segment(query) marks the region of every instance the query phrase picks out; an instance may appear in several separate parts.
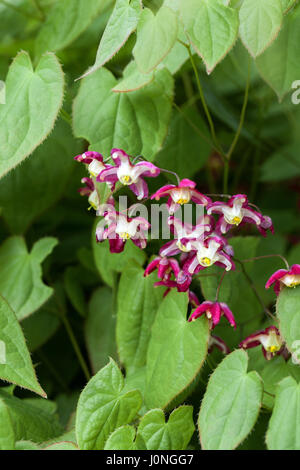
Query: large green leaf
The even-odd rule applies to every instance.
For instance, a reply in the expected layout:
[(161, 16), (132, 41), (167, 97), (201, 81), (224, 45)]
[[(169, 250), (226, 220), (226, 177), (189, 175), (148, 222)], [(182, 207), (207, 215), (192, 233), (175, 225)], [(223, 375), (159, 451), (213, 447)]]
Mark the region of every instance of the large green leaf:
[(39, 406), (35, 405), (33, 399), (30, 403), (10, 395), (4, 391), (0, 390), (0, 402), (6, 406), (6, 411), (8, 414), (14, 430), (16, 440), (28, 440), (33, 442), (40, 443), (55, 437), (63, 431), (56, 416), (46, 411)]
[(124, 393), (124, 380), (121, 372), (115, 362), (112, 359), (109, 364), (98, 372), (88, 383), (80, 396), (78, 404), (76, 419), (76, 431), (77, 439), (80, 449), (85, 450), (98, 450), (103, 449), (108, 436), (118, 427), (131, 422), (135, 417), (142, 404), (142, 398), (140, 392), (134, 390)]
[[(300, 287), (292, 288), (284, 287), (279, 294), (276, 307), (277, 314), (279, 321), (280, 332), (286, 343), (287, 347), (291, 353), (299, 351), (300, 347)], [(298, 359), (300, 363), (300, 357), (295, 358)]]
[(116, 358), (117, 355), (116, 350), (115, 329), (116, 319), (116, 312), (114, 312), (113, 298), (113, 294), (111, 289), (103, 287), (96, 290), (93, 294), (89, 303), (88, 315), (85, 326), (85, 335), (87, 348), (89, 352), (90, 362), (95, 373), (107, 364), (109, 357)]
[(296, 177), (300, 175), (300, 167), (299, 144), (297, 143), (293, 143), (278, 150), (265, 161), (261, 166), (261, 173), (260, 180), (264, 182), (281, 181)]
[(53, 292), (52, 288), (45, 285), (42, 281), (42, 273), (41, 264), (44, 260), (52, 251), (58, 242), (56, 238), (44, 238), (35, 243), (30, 253), (28, 252), (25, 241), (22, 237), (15, 236), (7, 239), (0, 247), (0, 293), (8, 302), (16, 314), (19, 320), (26, 318), (37, 310), (49, 299)]
[(263, 78), (274, 90), (280, 100), (291, 90), (292, 83), (299, 78), (300, 70), (299, 58), (300, 52), (300, 9), (298, 9), (285, 17), (282, 29), (277, 39), (256, 61), (259, 71)]
[(257, 372), (253, 371), (247, 373), (248, 361), (248, 357), (246, 352), (242, 350), (237, 350), (226, 357), (217, 367), (211, 377), (203, 400), (201, 406), (198, 422), (201, 444), (203, 449), (208, 450), (230, 450), (236, 448), (247, 436), (255, 425), (261, 406), (263, 390), (262, 382)]
[(36, 54), (39, 55), (47, 51), (57, 51), (63, 49), (71, 43), (89, 26), (92, 21), (98, 14), (106, 9), (112, 2), (111, 0), (75, 0), (63, 0), (55, 3), (46, 21), (43, 25), (35, 42), (36, 48)]
[(117, 429), (110, 435), (105, 444), (104, 450), (137, 450), (137, 446), (135, 440), (136, 435), (136, 431), (134, 427), (129, 425), (125, 425)]
[(141, 89), (128, 94), (122, 93), (115, 93), (111, 90), (116, 86), (117, 82), (113, 75), (106, 68), (102, 68), (91, 75), (82, 80), (80, 89), (74, 104), (73, 122), (75, 135), (79, 137), (83, 137), (90, 142), (92, 150), (96, 150), (106, 155), (115, 147), (122, 148), (131, 155), (137, 155), (141, 154), (148, 159), (152, 159), (161, 147), (167, 132), (167, 128), (171, 114), (173, 86), (173, 80), (168, 70), (164, 69), (157, 72), (154, 81)]
[[(159, 153), (156, 160), (158, 165), (168, 170), (174, 171), (178, 173), (180, 177), (190, 178), (205, 165), (210, 153), (211, 147), (207, 140), (209, 136), (206, 125), (200, 115), (192, 108), (182, 111), (184, 115), (177, 113), (173, 116), (168, 135), (163, 148)], [(202, 132), (203, 138), (194, 130), (193, 126), (196, 126)], [(187, 163), (187, 155), (188, 157), (188, 166)]]
[(287, 377), (279, 384), (276, 395), (274, 409), (270, 420), (266, 438), (268, 449), (273, 450), (300, 450), (300, 384), (295, 381), (292, 377)]
[(178, 29), (177, 22), (177, 16), (171, 9), (163, 5), (159, 10), (155, 16), (150, 9), (146, 8), (142, 11), (141, 18), (138, 24), (137, 31), (137, 40), (133, 52), (139, 70), (144, 73), (148, 73), (155, 69), (157, 66), (171, 50), (177, 38), (177, 33)]
[(128, 92), (135, 91), (145, 86), (154, 80), (154, 71), (147, 74), (141, 73), (138, 69), (136, 65), (135, 61), (131, 61), (128, 65), (123, 72), (123, 78), (113, 89), (114, 92)]
[(187, 310), (188, 302), (187, 295), (184, 293), (170, 292), (162, 303), (155, 320), (152, 330), (151, 337), (148, 349), (147, 362), (147, 379), (145, 399), (148, 408), (153, 408), (157, 407), (164, 408), (174, 399), (179, 395), (193, 382), (200, 370), (206, 357), (209, 332), (208, 323), (205, 317), (190, 324), (187, 320)]
[(143, 265), (146, 259), (146, 255), (144, 251), (141, 250), (130, 241), (126, 243), (124, 251), (119, 254), (111, 254), (109, 248), (109, 242), (97, 243), (95, 235), (96, 224), (95, 224), (92, 235), (92, 244), (95, 263), (100, 275), (102, 279), (108, 286), (113, 287), (115, 282), (114, 280), (116, 273), (121, 273), (132, 259), (140, 265)]
[(224, 5), (220, 0), (185, 0), (181, 2), (181, 17), (188, 37), (194, 49), (202, 58), (206, 66), (207, 73), (210, 74), (217, 64), (223, 59), (233, 46), (237, 38), (239, 23), (237, 10)]
[(280, 29), (283, 19), (281, 0), (244, 0), (240, 9), (239, 15), (240, 21), (240, 27), (239, 29), (241, 38), (245, 46), (253, 57), (259, 56), (274, 40), (277, 36)]
[(14, 450), (15, 446), (15, 434), (12, 420), (7, 406), (5, 402), (0, 398), (0, 450)]
[(119, 355), (120, 359), (125, 366), (128, 375), (136, 372), (146, 364), (147, 351), (151, 333), (151, 329), (159, 306), (162, 300), (163, 291), (154, 287), (155, 278), (156, 274), (146, 277), (143, 276), (144, 270), (137, 265), (129, 265), (122, 274), (120, 281), (118, 292), (117, 334), (117, 342)]
[(159, 409), (155, 409), (148, 412), (141, 420), (138, 428), (137, 441), (138, 442), (141, 436), (146, 445), (146, 450), (185, 450), (187, 447), (195, 429), (193, 418), (193, 408), (190, 406), (180, 406), (171, 413), (167, 422), (165, 422), (165, 416), (163, 411)]
[(16, 168), (3, 178), (0, 185), (0, 206), (2, 209), (2, 216), (12, 232), (19, 234), (26, 232), (30, 224), (42, 213), (60, 199), (67, 184), (75, 164), (72, 157), (80, 152), (81, 146), (74, 140), (69, 127), (64, 121), (59, 121), (54, 130), (45, 143), (36, 150), (32, 157)]
[(21, 387), (31, 390), (44, 397), (47, 396), (40, 386), (37, 380), (21, 328), (13, 311), (4, 299), (0, 296), (0, 349), (1, 353), (0, 358), (0, 379), (19, 385)]
[(6, 80), (6, 104), (0, 107), (0, 139), (1, 143), (0, 154), (0, 176), (2, 176), (17, 165), (35, 150), (45, 139), (52, 129), (59, 110), (62, 104), (64, 83), (63, 75), (60, 64), (54, 54), (49, 53), (43, 56), (34, 71), (28, 52), (20, 52), (11, 65)]
[(99, 45), (95, 63), (91, 69), (83, 76), (86, 76), (96, 71), (112, 58), (121, 48), (125, 43), (130, 35), (135, 30), (138, 23), (141, 12), (141, 5), (140, 0), (117, 0), (113, 11), (107, 24)]

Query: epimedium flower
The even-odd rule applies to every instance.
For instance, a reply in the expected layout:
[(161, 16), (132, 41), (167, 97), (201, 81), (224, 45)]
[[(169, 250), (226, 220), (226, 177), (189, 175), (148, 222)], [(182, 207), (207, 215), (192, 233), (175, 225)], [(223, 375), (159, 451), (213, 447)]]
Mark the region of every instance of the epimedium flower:
[(215, 348), (219, 349), (225, 356), (231, 352), (229, 348), (225, 342), (219, 337), (214, 335), (210, 335), (210, 336), (208, 344), (208, 353), (210, 354), (213, 350)]
[(154, 259), (149, 264), (145, 270), (144, 275), (145, 277), (149, 275), (157, 269), (158, 271), (158, 278), (164, 280), (162, 281), (167, 281), (171, 279), (172, 273), (176, 277), (180, 271), (180, 267), (178, 261), (173, 258), (168, 258), (159, 256)]
[(191, 274), (196, 273), (215, 264), (219, 266), (224, 267), (226, 271), (229, 271), (236, 268), (234, 264), (230, 257), (224, 250), (226, 246), (221, 238), (217, 237), (207, 237), (203, 242), (199, 241), (191, 242), (192, 247), (195, 252), (195, 254), (189, 257), (185, 263), (183, 269)]
[(96, 189), (93, 180), (90, 178), (86, 177), (81, 179), (81, 182), (86, 185), (85, 186), (79, 189), (79, 193), (83, 196), (88, 196), (88, 200), (90, 205), (94, 210), (98, 211), (100, 207), (100, 199), (98, 193)]
[(165, 279), (154, 284), (156, 286), (164, 286), (168, 288), (169, 289), (176, 288), (178, 292), (187, 292), (192, 282), (192, 276), (185, 272), (181, 270), (180, 270), (175, 277), (175, 280), (170, 279)]
[(188, 203), (192, 201), (198, 204), (206, 206), (211, 202), (210, 198), (204, 195), (195, 189), (196, 187), (196, 183), (188, 179), (184, 179), (179, 182), (178, 186), (172, 184), (166, 185), (161, 188), (150, 197), (158, 201), (161, 197), (168, 197), (167, 205), (169, 209), (169, 213), (172, 215), (183, 205)]
[(257, 332), (249, 336), (244, 340), (240, 343), (239, 347), (245, 349), (253, 348), (261, 345), (264, 356), (267, 360), (269, 360), (276, 355), (281, 354), (285, 356), (284, 351), (284, 343), (279, 332), (278, 328), (274, 326), (270, 326), (264, 330), (257, 331)]
[(291, 266), (289, 270), (285, 269), (281, 269), (276, 271), (268, 280), (265, 286), (268, 290), (274, 283), (274, 290), (277, 296), (278, 295), (282, 286), (284, 285), (288, 287), (295, 287), (300, 285), (300, 264), (296, 264)]
[(204, 314), (209, 321), (211, 329), (214, 329), (219, 322), (223, 315), (229, 322), (232, 327), (236, 328), (236, 323), (233, 314), (226, 303), (220, 302), (205, 301), (199, 305), (191, 315), (189, 319), (189, 322), (195, 321)]
[(201, 240), (203, 237), (211, 232), (212, 228), (210, 224), (203, 222), (208, 222), (201, 217), (196, 226), (183, 222), (171, 215), (168, 219), (168, 224), (170, 227), (170, 229), (174, 236), (174, 240), (167, 242), (160, 250), (159, 254), (164, 257), (167, 256), (174, 256), (180, 253), (189, 253), (192, 249), (191, 241)]
[(273, 232), (273, 226), (272, 221), (269, 216), (264, 216), (260, 213), (252, 208), (249, 204), (247, 196), (243, 194), (233, 195), (227, 202), (216, 202), (212, 203), (207, 206), (207, 214), (220, 214), (221, 216), (217, 224), (217, 228), (223, 234), (227, 233), (231, 228), (245, 223), (256, 224), (260, 232), (265, 236), (267, 231), (270, 230)]
[(142, 249), (146, 248), (147, 242), (146, 233), (150, 227), (150, 223), (146, 219), (139, 217), (131, 218), (124, 214), (111, 209), (110, 211), (105, 212), (104, 219), (100, 221), (96, 229), (96, 238), (98, 242), (102, 242), (108, 239), (109, 241), (111, 253), (119, 253), (123, 251), (125, 244), (128, 240), (132, 240), (135, 245)]
[(129, 186), (129, 187), (137, 197), (138, 201), (148, 197), (148, 187), (143, 178), (146, 177), (156, 177), (160, 174), (160, 169), (151, 163), (144, 161), (133, 164), (131, 163), (129, 155), (120, 149), (113, 149), (111, 152), (111, 157), (114, 162), (114, 166), (110, 166), (102, 170), (97, 177), (97, 182), (106, 182), (115, 185), (118, 181), (125, 186)]
[(75, 160), (83, 163), (86, 164), (89, 172), (92, 177), (97, 177), (103, 169), (104, 170), (108, 165), (104, 164), (103, 159), (103, 155), (97, 152), (89, 151), (85, 152), (85, 153), (78, 155), (74, 158)]

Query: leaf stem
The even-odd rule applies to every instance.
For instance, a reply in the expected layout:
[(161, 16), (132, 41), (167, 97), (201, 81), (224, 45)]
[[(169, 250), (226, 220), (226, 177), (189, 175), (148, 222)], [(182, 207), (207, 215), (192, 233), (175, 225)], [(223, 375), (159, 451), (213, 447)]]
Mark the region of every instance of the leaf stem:
[(73, 348), (78, 359), (85, 376), (88, 382), (90, 380), (91, 376), (86, 363), (82, 354), (79, 347), (78, 343), (74, 334), (71, 326), (66, 314), (61, 312), (61, 317)]
[(224, 154), (220, 147), (216, 134), (214, 124), (210, 113), (205, 99), (204, 93), (202, 88), (198, 71), (192, 54), (191, 49), (189, 45), (185, 45), (188, 51), (191, 63), (195, 76), (201, 102), (206, 116), (208, 121), (212, 137), (212, 139), (218, 151), (221, 155), (224, 158)]
[(247, 272), (243, 263), (245, 261), (241, 261), (237, 259), (234, 259), (234, 261), (238, 262), (241, 266), (242, 271), (246, 279), (253, 291), (258, 301), (261, 305), (263, 309), (263, 310), (268, 316), (274, 320), (277, 319), (265, 305), (254, 283), (251, 278)]
[(243, 104), (241, 112), (239, 124), (235, 135), (231, 145), (227, 154), (226, 155), (226, 159), (224, 163), (224, 171), (223, 188), (223, 192), (226, 193), (228, 192), (229, 162), (238, 142), (244, 123), (249, 96), (250, 81), (251, 69), (251, 59), (249, 56), (248, 67), (248, 72), (246, 85), (244, 97)]
[(290, 269), (288, 262), (285, 257), (279, 254), (273, 254), (269, 255), (264, 255), (247, 259), (241, 261), (242, 263), (254, 261), (258, 260), (263, 259), (274, 257), (279, 257), (285, 264), (288, 270)]

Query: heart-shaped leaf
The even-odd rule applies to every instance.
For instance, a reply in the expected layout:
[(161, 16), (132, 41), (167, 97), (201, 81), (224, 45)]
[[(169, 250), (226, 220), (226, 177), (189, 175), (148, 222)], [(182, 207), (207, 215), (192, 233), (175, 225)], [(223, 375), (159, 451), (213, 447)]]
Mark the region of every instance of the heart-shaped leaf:
[(204, 450), (230, 450), (236, 448), (247, 436), (255, 425), (261, 406), (263, 390), (262, 382), (256, 371), (247, 372), (248, 362), (248, 357), (246, 352), (242, 350), (236, 350), (225, 358), (218, 366), (210, 378), (204, 398), (201, 404), (200, 412), (198, 422), (201, 445)]
[(169, 52), (172, 48), (177, 38), (178, 25), (177, 24), (177, 17), (173, 10), (165, 6), (162, 6), (155, 15), (150, 9), (146, 8), (142, 11), (141, 17), (137, 29), (137, 40), (133, 50), (133, 54), (139, 69), (142, 73), (148, 73), (154, 70)]
[(6, 104), (0, 106), (0, 176), (4, 175), (32, 153), (43, 141), (52, 130), (63, 99), (64, 79), (60, 64), (54, 54), (50, 53), (43, 56), (34, 71), (28, 52), (21, 52), (17, 56), (10, 67), (6, 81)]

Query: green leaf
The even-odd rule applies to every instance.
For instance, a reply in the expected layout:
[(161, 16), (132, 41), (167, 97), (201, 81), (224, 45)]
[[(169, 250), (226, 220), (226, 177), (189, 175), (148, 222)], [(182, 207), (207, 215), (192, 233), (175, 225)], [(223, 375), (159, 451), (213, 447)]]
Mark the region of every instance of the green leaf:
[(22, 441), (24, 440), (16, 442), (15, 446), (15, 450), (23, 451), (26, 450), (31, 450), (29, 451), (36, 450), (41, 450), (39, 446), (36, 444), (30, 441)]
[(264, 394), (263, 398), (263, 402), (264, 406), (272, 409), (274, 404), (274, 398), (269, 394), (275, 395), (277, 387), (279, 382), (286, 377), (291, 376), (298, 382), (300, 381), (300, 369), (298, 365), (294, 365), (291, 360), (287, 361), (281, 356), (277, 356), (270, 361), (264, 361), (264, 366), (262, 370), (259, 369), (258, 371), (264, 383), (264, 390), (269, 393)]
[(148, 8), (143, 9), (137, 29), (137, 40), (133, 50), (133, 54), (137, 64), (138, 69), (143, 73), (148, 73), (154, 70), (158, 65), (170, 51), (174, 45), (177, 38), (178, 27), (176, 14), (169, 8), (163, 5), (158, 11), (156, 15)]
[(163, 65), (169, 70), (172, 75), (175, 75), (181, 68), (185, 62), (189, 59), (189, 55), (187, 49), (184, 45), (177, 41), (169, 53), (165, 58), (163, 62)]
[[(159, 166), (168, 170), (174, 171), (181, 177), (190, 178), (205, 165), (211, 151), (211, 147), (207, 140), (209, 136), (206, 125), (197, 111), (191, 107), (182, 111), (183, 115), (176, 112), (171, 121), (169, 132), (163, 148), (157, 156), (156, 161)], [(196, 132), (192, 126), (196, 126), (200, 131), (204, 137), (203, 138)], [(187, 165), (186, 155), (189, 156)]]
[(140, 0), (117, 0), (113, 11), (106, 26), (105, 30), (101, 39), (97, 53), (95, 64), (93, 66), (83, 77), (87, 76), (96, 71), (112, 58), (121, 48), (125, 43), (129, 37), (136, 28), (141, 14), (141, 5)]
[(50, 237), (41, 239), (35, 243), (30, 253), (28, 252), (25, 241), (22, 237), (15, 236), (7, 239), (0, 247), (0, 293), (8, 302), (16, 314), (19, 320), (26, 318), (37, 310), (49, 299), (53, 292), (53, 289), (45, 285), (42, 281), (42, 273), (41, 264), (58, 243), (57, 239)]
[(6, 81), (6, 104), (0, 107), (0, 139), (1, 143), (0, 156), (0, 176), (4, 175), (32, 153), (43, 141), (51, 131), (60, 108), (62, 104), (64, 83), (61, 67), (55, 55), (48, 53), (42, 57), (36, 69), (34, 70), (28, 53), (20, 52), (11, 64)]
[(274, 409), (270, 420), (266, 438), (267, 445), (269, 450), (300, 450), (300, 385), (291, 377), (287, 377), (279, 384), (276, 395)]
[(5, 402), (0, 397), (0, 450), (15, 450), (15, 434), (12, 420), (7, 406)]
[(124, 149), (131, 155), (142, 155), (149, 160), (152, 160), (161, 147), (167, 132), (167, 128), (171, 114), (173, 86), (173, 80), (168, 70), (164, 69), (157, 72), (154, 81), (141, 89), (128, 94), (122, 93), (115, 93), (110, 91), (116, 86), (117, 82), (113, 75), (104, 67), (89, 76), (83, 79), (79, 92), (75, 100), (73, 118), (74, 132), (77, 137), (83, 137), (90, 142), (92, 150), (96, 150), (106, 155), (115, 147)]
[(57, 450), (55, 451), (61, 450), (61, 451), (79, 450), (76, 444), (72, 442), (68, 442), (67, 441), (63, 442), (58, 442), (44, 448), (44, 450)]
[(37, 380), (21, 328), (13, 311), (4, 299), (0, 296), (0, 379), (16, 384), (21, 387), (25, 388), (45, 397), (46, 395)]
[(138, 429), (137, 442), (140, 435), (146, 444), (147, 450), (185, 450), (187, 447), (194, 432), (195, 428), (193, 420), (193, 406), (181, 406), (172, 412), (167, 422), (165, 422), (165, 416), (163, 411), (159, 409), (149, 411), (141, 420)]
[(130, 241), (126, 243), (124, 251), (119, 254), (111, 254), (109, 248), (109, 244), (105, 242), (101, 243), (97, 243), (95, 236), (95, 232), (96, 226), (99, 221), (98, 218), (94, 227), (92, 235), (92, 244), (95, 263), (98, 271), (102, 279), (108, 286), (113, 287), (115, 282), (115, 274), (120, 273), (124, 270), (127, 264), (132, 260), (136, 261), (139, 265), (143, 265), (146, 259), (146, 255), (144, 251), (141, 250)]
[(2, 216), (12, 232), (18, 234), (25, 233), (34, 220), (60, 199), (65, 189), (75, 165), (72, 157), (81, 151), (81, 144), (76, 143), (71, 133), (70, 128), (66, 123), (60, 120), (55, 127), (53, 132), (41, 147), (39, 147), (30, 158), (26, 160), (2, 179), (0, 187), (0, 205), (2, 209)]
[(254, 371), (247, 373), (248, 361), (248, 357), (246, 352), (242, 350), (236, 350), (225, 358), (218, 366), (210, 378), (204, 398), (201, 405), (198, 422), (201, 445), (204, 450), (231, 450), (237, 447), (247, 436), (251, 431), (254, 426), (259, 414), (262, 399), (263, 389), (262, 382), (258, 374)]
[(145, 278), (143, 269), (136, 265), (131, 265), (126, 268), (122, 274), (120, 281), (118, 292), (117, 335), (117, 342), (119, 355), (121, 362), (125, 365), (128, 376), (136, 372), (146, 364), (147, 352), (149, 342), (151, 334), (151, 330), (158, 308), (162, 300), (162, 290), (154, 288), (155, 274)]
[(137, 450), (137, 446), (135, 442), (136, 431), (134, 427), (129, 425), (125, 425), (117, 429), (110, 435), (105, 444), (104, 450)]
[(141, 73), (137, 68), (135, 61), (131, 61), (126, 68), (123, 73), (123, 78), (111, 91), (118, 92), (129, 92), (137, 90), (145, 86), (154, 80), (154, 73), (152, 72), (145, 74)]
[(210, 74), (218, 63), (224, 58), (233, 46), (237, 38), (239, 23), (237, 10), (224, 6), (220, 0), (185, 0), (181, 5), (181, 17), (188, 37), (194, 49), (202, 58), (206, 66), (207, 73)]
[(112, 0), (77, 0), (74, 4), (74, 0), (63, 0), (55, 3), (46, 21), (43, 25), (35, 41), (36, 48), (35, 49), (36, 55), (38, 56), (47, 51), (58, 51), (66, 47), (74, 41), (81, 33), (85, 31), (92, 21), (99, 13), (104, 11), (110, 4)]
[[(288, 349), (291, 353), (298, 352), (300, 345), (300, 287), (292, 288), (284, 287), (279, 294), (277, 301), (276, 310), (279, 321), (279, 329)], [(295, 359), (300, 362), (299, 354)]]
[(80, 396), (78, 404), (76, 419), (76, 429), (77, 441), (81, 450), (99, 450), (103, 449), (108, 436), (117, 428), (132, 421), (141, 407), (142, 399), (140, 392), (134, 390), (124, 393), (124, 380), (121, 372), (115, 362), (112, 359), (109, 364), (98, 372), (88, 383)]
[(156, 317), (153, 327), (147, 355), (147, 378), (145, 402), (149, 409), (157, 407), (164, 408), (190, 385), (198, 374), (206, 357), (209, 332), (207, 319), (203, 318), (195, 322), (189, 323), (187, 320), (187, 310), (188, 302), (187, 295), (183, 293), (171, 292), (167, 296), (162, 303)]
[(245, 46), (254, 58), (258, 56), (275, 40), (280, 30), (283, 19), (281, 0), (244, 0), (239, 12), (240, 26), (239, 30), (241, 38)]
[(77, 266), (68, 266), (64, 273), (64, 286), (69, 299), (71, 303), (74, 308), (82, 317), (86, 317), (87, 311), (85, 297), (82, 285), (81, 284), (82, 269)]
[(39, 309), (39, 310), (29, 317), (24, 319), (21, 324), (29, 351), (33, 352), (38, 349), (46, 343), (55, 333), (59, 327), (60, 323), (59, 314), (56, 304), (51, 297), (48, 302)]
[(281, 181), (291, 178), (293, 178), (300, 175), (300, 165), (299, 148), (299, 144), (295, 143), (295, 144), (288, 145), (278, 150), (265, 161), (261, 166), (261, 173), (260, 180), (264, 182)]
[(49, 413), (40, 407), (17, 398), (10, 395), (0, 390), (0, 402), (5, 404), (7, 410), (14, 430), (16, 441), (27, 440), (37, 443), (43, 442), (59, 435), (62, 430), (58, 422), (57, 417)]
[(300, 48), (300, 10), (298, 9), (291, 14), (287, 15), (284, 19), (283, 27), (276, 41), (257, 59), (256, 63), (259, 71), (263, 79), (270, 85), (277, 95), (280, 101), (291, 90), (292, 84), (297, 78), (300, 72), (299, 62)]
[(298, 1), (299, 0), (281, 0), (282, 10), (285, 15)]
[(116, 317), (113, 306), (113, 295), (111, 289), (103, 287), (96, 290), (93, 294), (89, 303), (88, 315), (85, 326), (85, 333), (86, 343), (93, 371), (95, 373), (107, 364), (109, 357), (117, 358), (116, 348), (115, 331)]

